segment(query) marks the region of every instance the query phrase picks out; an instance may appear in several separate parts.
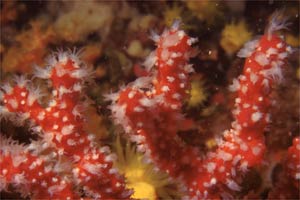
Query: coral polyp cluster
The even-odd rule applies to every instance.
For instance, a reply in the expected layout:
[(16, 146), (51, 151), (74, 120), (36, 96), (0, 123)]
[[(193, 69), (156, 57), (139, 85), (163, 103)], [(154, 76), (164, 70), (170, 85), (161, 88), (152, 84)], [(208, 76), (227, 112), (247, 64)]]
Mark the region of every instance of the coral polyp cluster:
[(33, 142), (29, 145), (17, 145), (15, 141), (2, 138), (1, 153), (0, 163), (2, 167), (1, 182), (1, 190), (7, 189), (10, 184), (14, 185), (19, 192), (24, 196), (29, 196), (36, 199), (47, 198), (71, 199), (80, 197), (81, 189), (86, 197), (101, 198), (127, 198), (132, 194), (130, 190), (125, 189), (124, 179), (113, 166), (114, 155), (111, 154), (108, 147), (97, 147), (93, 140), (94, 136), (86, 133), (83, 127), (84, 120), (83, 111), (86, 105), (82, 100), (83, 97), (82, 92), (85, 82), (91, 77), (91, 70), (81, 62), (76, 54), (71, 52), (60, 52), (49, 57), (47, 66), (44, 68), (36, 68), (35, 77), (51, 80), (52, 86), (52, 97), (47, 106), (43, 107), (39, 102), (41, 95), (39, 89), (24, 77), (17, 77), (15, 81), (15, 85), (5, 84), (3, 88), (1, 112), (2, 116), (12, 120), (18, 119), (21, 123), (28, 119), (31, 124), (31, 129), (40, 136), (39, 140)]
[(182, 142), (176, 133), (180, 130), (179, 124), (183, 124), (187, 121), (181, 112), (183, 100), (187, 98), (187, 91), (190, 87), (189, 74), (194, 70), (188, 62), (194, 51), (191, 46), (197, 39), (189, 37), (180, 29), (177, 22), (169, 30), (165, 30), (161, 36), (153, 35), (153, 39), (156, 43), (157, 49), (151, 53), (144, 64), (150, 75), (140, 78), (126, 86), (116, 93), (107, 95), (108, 99), (113, 101), (113, 105), (110, 107), (116, 123), (121, 124), (133, 142), (137, 143), (139, 150), (144, 153), (148, 160), (155, 163), (160, 169), (166, 171), (172, 178), (181, 180), (187, 190), (187, 198), (219, 198), (222, 193), (215, 193), (220, 189), (220, 185), (225, 185), (231, 190), (240, 192), (241, 188), (236, 181), (238, 174), (246, 173), (249, 169), (262, 163), (265, 150), (264, 137), (264, 132), (271, 120), (269, 112), (271, 100), (270, 98), (271, 86), (283, 79), (282, 70), (288, 56), (293, 50), (274, 32), (284, 27), (284, 19), (280, 21), (274, 13), (270, 26), (261, 38), (247, 43), (238, 55), (246, 58), (243, 74), (233, 81), (233, 85), (230, 86), (231, 91), (238, 91), (238, 96), (235, 100), (234, 120), (231, 129), (224, 132), (224, 139), (219, 140), (216, 151), (208, 152), (203, 160), (195, 148), (188, 146)]
[(0, 53), (1, 71), (0, 100), (0, 196), (4, 199), (190, 199), (299, 199), (300, 164), (299, 93), (299, 13), (293, 1), (261, 1), (254, 3), (250, 1), (165, 1), (140, 3), (133, 1), (38, 1), (0, 1), (1, 16)]

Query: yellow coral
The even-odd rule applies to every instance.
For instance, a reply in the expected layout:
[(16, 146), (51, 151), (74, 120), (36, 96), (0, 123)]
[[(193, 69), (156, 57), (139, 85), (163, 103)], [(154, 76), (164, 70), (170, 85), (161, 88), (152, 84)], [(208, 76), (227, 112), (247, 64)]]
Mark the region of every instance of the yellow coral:
[(291, 34), (287, 34), (285, 35), (286, 41), (286, 43), (291, 46), (294, 47), (299, 47), (300, 45), (300, 35), (298, 35), (298, 37)]
[(50, 42), (54, 41), (54, 37), (55, 35), (53, 31), (52, 26), (46, 26), (47, 22), (41, 19), (41, 20), (29, 22), (31, 28), (27, 30), (22, 31), (20, 34), (15, 37), (16, 45), (12, 45), (4, 54), (3, 59), (1, 63), (4, 72), (13, 72), (15, 71), (23, 73), (30, 71), (32, 68), (32, 63), (39, 64), (43, 62), (45, 54), (47, 53), (47, 46)]
[(196, 17), (201, 20), (205, 21), (209, 24), (213, 24), (215, 21), (215, 19), (223, 15), (219, 1), (215, 0), (216, 1), (206, 0), (197, 1), (193, 0), (187, 0), (186, 2), (187, 8), (191, 10)]
[(54, 26), (57, 36), (67, 41), (73, 42), (80, 41), (84, 40), (89, 33), (95, 32), (105, 38), (108, 35), (114, 16), (113, 14), (114, 12), (112, 4), (105, 3), (101, 2), (88, 1), (84, 2), (75, 0), (73, 4), (67, 4), (65, 5), (70, 6), (69, 10), (62, 12), (58, 19), (54, 24)]
[(231, 23), (226, 25), (223, 30), (222, 33), (220, 44), (225, 51), (228, 55), (232, 55), (243, 46), (243, 44), (249, 40), (252, 36), (252, 34), (247, 28), (245, 21), (242, 20), (237, 23)]
[(135, 31), (144, 31), (149, 29), (153, 23), (157, 20), (155, 16), (150, 14), (146, 15), (141, 15), (137, 13), (131, 15), (134, 15), (130, 17), (133, 19), (131, 20), (128, 26), (128, 30)]
[(129, 187), (135, 188), (134, 189), (135, 191), (132, 197), (135, 198), (139, 199), (141, 198), (145, 198), (145, 197), (150, 200), (155, 200), (156, 198), (155, 191), (154, 187), (150, 184), (145, 182), (137, 182), (129, 185)]
[(210, 139), (205, 142), (205, 144), (208, 149), (212, 149), (216, 147), (217, 145), (217, 141), (213, 138)]
[(146, 199), (153, 200), (159, 198), (167, 199), (180, 197), (180, 193), (178, 192), (178, 188), (174, 187), (175, 184), (170, 182), (168, 175), (162, 172), (155, 170), (153, 164), (146, 164), (143, 160), (143, 155), (137, 152), (134, 146), (130, 144), (122, 145), (118, 136), (115, 143), (116, 155), (117, 153), (118, 159), (116, 165), (120, 172), (124, 174), (127, 180), (128, 188), (133, 188), (134, 191), (133, 198), (142, 199)]
[(204, 85), (204, 81), (202, 79), (196, 78), (191, 82), (190, 99), (188, 101), (188, 106), (191, 107), (196, 107), (200, 105), (207, 99), (207, 94)]
[(179, 5), (175, 5), (171, 7), (167, 7), (164, 13), (164, 18), (165, 24), (169, 27), (173, 24), (174, 20), (178, 19), (181, 20), (182, 20), (181, 16), (183, 11), (183, 8), (178, 6)]
[(137, 57), (144, 58), (150, 53), (149, 50), (143, 48), (141, 41), (137, 40), (132, 40), (129, 45), (127, 49), (127, 53), (131, 56)]

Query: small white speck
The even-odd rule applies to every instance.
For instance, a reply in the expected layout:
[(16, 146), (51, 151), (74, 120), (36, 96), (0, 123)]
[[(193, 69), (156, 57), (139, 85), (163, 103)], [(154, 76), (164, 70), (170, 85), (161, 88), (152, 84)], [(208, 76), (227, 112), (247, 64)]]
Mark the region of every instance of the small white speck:
[(134, 106), (134, 111), (137, 112), (143, 112), (145, 110), (141, 107), (137, 106), (135, 108)]
[(278, 58), (281, 59), (285, 59), (288, 55), (288, 53), (287, 52), (283, 52), (283, 53), (278, 54)]
[(6, 175), (8, 171), (7, 169), (3, 169), (2, 172), (3, 175)]
[(181, 96), (179, 93), (175, 93), (172, 95), (172, 99), (173, 98), (177, 100), (179, 100)]
[(212, 178), (210, 182), (211, 185), (215, 185), (217, 182), (216, 178)]
[(52, 100), (51, 102), (50, 100), (49, 106), (52, 107), (56, 106), (57, 104), (58, 103), (54, 100)]
[(164, 92), (166, 92), (170, 91), (170, 88), (169, 87), (165, 85), (166, 86), (163, 86), (161, 90)]
[(143, 123), (142, 122), (138, 122), (137, 125), (137, 127), (142, 127), (143, 125)]
[(68, 117), (66, 116), (65, 115), (62, 119), (63, 123), (64, 122), (68, 121)]
[(255, 122), (259, 121), (262, 117), (262, 113), (258, 112), (256, 112), (251, 115), (251, 119), (254, 123)]
[(185, 32), (184, 34), (184, 31), (178, 31), (178, 35), (180, 39), (181, 40), (184, 36)]
[(178, 105), (174, 104), (173, 105), (172, 103), (171, 108), (175, 110), (178, 108)]
[(241, 103), (241, 99), (240, 98), (236, 98), (235, 101), (235, 103)]
[(168, 65), (170, 66), (173, 65), (174, 61), (172, 59), (168, 59), (167, 64)]
[(243, 108), (249, 108), (250, 106), (250, 104), (246, 103), (244, 103), (243, 106)]
[(55, 112), (54, 114), (53, 112), (53, 116), (57, 118), (58, 116), (59, 118), (59, 112)]
[(287, 50), (290, 54), (292, 51), (292, 50), (291, 46), (287, 46), (286, 48), (286, 52)]
[(172, 83), (175, 79), (175, 78), (171, 76), (168, 76), (166, 77), (169, 82)]
[(257, 147), (253, 147), (252, 149), (252, 153), (257, 156), (257, 154), (258, 156), (261, 150), (261, 148), (256, 146)]
[(69, 139), (68, 138), (67, 143), (69, 146), (73, 146), (77, 144), (76, 143), (73, 139)]
[(246, 85), (243, 85), (241, 88), (241, 90), (243, 93), (244, 94), (247, 92), (248, 88)]
[(282, 48), (283, 47), (283, 43), (277, 43), (276, 47), (278, 48)]
[(59, 126), (56, 124), (54, 126), (53, 124), (53, 129), (56, 130), (57, 130)]
[(186, 79), (186, 75), (183, 73), (181, 73), (177, 76), (181, 79)]
[(53, 90), (52, 92), (53, 96), (57, 96), (58, 92), (57, 90)]
[(136, 93), (135, 91), (130, 91), (128, 94), (128, 98), (132, 99)]

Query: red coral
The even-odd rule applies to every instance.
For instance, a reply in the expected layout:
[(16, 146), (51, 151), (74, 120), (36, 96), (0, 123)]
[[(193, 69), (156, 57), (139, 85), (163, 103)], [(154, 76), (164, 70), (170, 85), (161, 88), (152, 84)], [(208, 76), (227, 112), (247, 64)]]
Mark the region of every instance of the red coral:
[(218, 198), (222, 195), (222, 191), (218, 194), (218, 188), (225, 184), (230, 189), (238, 192), (241, 188), (235, 180), (237, 173), (244, 173), (251, 167), (261, 164), (265, 153), (264, 132), (270, 122), (269, 110), (271, 103), (270, 94), (272, 85), (283, 78), (282, 69), (291, 50), (280, 37), (273, 32), (284, 27), (284, 18), (281, 22), (278, 15), (274, 15), (266, 32), (260, 39), (249, 42), (238, 54), (242, 57), (247, 57), (243, 73), (230, 88), (233, 91), (238, 91), (238, 96), (235, 100), (234, 121), (230, 130), (224, 132), (224, 139), (220, 141), (215, 152), (209, 152), (204, 159), (200, 157), (195, 148), (188, 146), (179, 139), (177, 132), (186, 120), (181, 112), (182, 103), (187, 97), (187, 92), (190, 88), (189, 75), (193, 70), (188, 61), (194, 51), (191, 45), (197, 40), (186, 35), (185, 31), (179, 30), (178, 22), (169, 30), (165, 30), (161, 36), (153, 35), (153, 39), (156, 43), (157, 49), (150, 55), (144, 64), (150, 75), (139, 78), (122, 89), (117, 93), (107, 95), (107, 98), (113, 101), (111, 108), (115, 122), (122, 125), (129, 136), (138, 145), (138, 149), (144, 152), (149, 161), (154, 162), (159, 168), (168, 172), (173, 178), (180, 179), (185, 185), (188, 192), (188, 198)]
[(286, 157), (282, 159), (282, 165), (283, 167), (280, 172), (276, 174), (277, 177), (274, 182), (274, 186), (271, 190), (268, 195), (268, 199), (299, 199), (300, 197), (299, 189), (300, 181), (300, 141), (298, 136), (293, 139), (293, 144), (288, 148), (287, 155)]
[[(39, 102), (40, 91), (31, 84), (23, 77), (16, 78), (16, 85), (13, 87), (7, 84), (3, 86), (4, 91), (3, 100), (4, 106), (0, 108), (3, 114), (20, 120), (29, 119), (34, 126), (32, 129), (41, 135), (41, 140), (25, 147), (23, 151), (13, 152), (14, 145), (10, 149), (8, 141), (6, 146), (1, 148), (1, 158), (0, 163), (3, 167), (6, 162), (6, 167), (2, 170), (1, 179), (2, 185), (1, 189), (6, 188), (8, 184), (14, 184), (25, 195), (29, 195), (35, 198), (73, 198), (78, 197), (79, 191), (83, 189), (86, 196), (96, 198), (112, 198), (121, 199), (130, 197), (131, 191), (126, 189), (124, 180), (112, 166), (114, 155), (110, 153), (107, 147), (98, 148), (93, 141), (93, 136), (86, 133), (83, 127), (84, 118), (81, 114), (85, 106), (81, 101), (83, 95), (81, 94), (85, 83), (91, 74), (91, 71), (78, 59), (76, 54), (69, 52), (61, 52), (51, 56), (45, 69), (37, 68), (34, 76), (51, 80), (53, 89), (52, 94), (53, 97), (46, 108), (42, 107)], [(59, 160), (64, 163), (53, 166), (53, 160)], [(16, 179), (22, 177), (21, 183)], [(62, 178), (58, 177), (62, 174)]]
[(289, 175), (293, 180), (293, 181), (295, 188), (299, 188), (300, 184), (300, 140), (297, 136), (293, 141), (293, 145), (288, 149), (287, 163), (286, 165)]

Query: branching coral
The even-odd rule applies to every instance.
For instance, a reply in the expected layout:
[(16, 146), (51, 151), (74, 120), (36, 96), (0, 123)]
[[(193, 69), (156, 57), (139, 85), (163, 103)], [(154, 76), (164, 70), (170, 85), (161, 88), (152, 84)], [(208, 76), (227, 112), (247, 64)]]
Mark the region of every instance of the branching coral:
[(288, 154), (286, 168), (287, 166), (287, 171), (289, 174), (289, 175), (293, 180), (293, 182), (296, 188), (299, 188), (300, 172), (299, 168), (300, 160), (300, 153), (299, 155), (300, 147), (300, 141), (299, 137), (295, 137), (293, 141), (293, 145), (288, 149)]
[[(99, 147), (95, 144), (93, 135), (87, 134), (83, 128), (84, 120), (83, 111), (86, 105), (82, 100), (83, 96), (82, 92), (85, 82), (91, 77), (91, 72), (89, 68), (82, 63), (74, 52), (58, 52), (49, 57), (48, 62), (45, 68), (36, 68), (35, 77), (51, 80), (52, 88), (52, 97), (47, 107), (42, 107), (39, 101), (41, 96), (39, 88), (35, 86), (22, 76), (15, 79), (15, 85), (6, 84), (2, 86), (4, 93), (1, 94), (3, 105), (1, 108), (1, 115), (9, 119), (23, 122), (28, 119), (31, 124), (31, 129), (40, 136), (40, 140), (34, 141), (29, 145), (18, 145), (10, 139), (2, 139), (2, 144), (0, 149), (1, 157), (0, 161), (1, 169), (0, 179), (1, 181), (1, 190), (6, 189), (11, 184), (24, 196), (28, 196), (37, 199), (48, 198), (69, 199), (78, 198), (82, 195), (94, 198), (107, 198), (126, 199), (130, 197), (132, 191), (125, 189), (125, 182), (116, 169), (112, 167), (112, 162), (115, 156), (109, 152), (109, 147)], [(80, 194), (82, 190), (84, 194)]]
[[(118, 140), (115, 149), (119, 159), (114, 163), (116, 156), (110, 152), (107, 146), (97, 147), (95, 136), (86, 132), (100, 132), (99, 137), (106, 130), (95, 110), (87, 110), (87, 103), (84, 89), (92, 74), (90, 69), (79, 60), (77, 53), (71, 52), (55, 52), (49, 59), (45, 68), (37, 68), (32, 80), (23, 77), (16, 77), (13, 84), (3, 84), (0, 94), (1, 116), (19, 125), (25, 122), (35, 136), (25, 143), (20, 138), (0, 136), (0, 161), (0, 190), (17, 191), (25, 197), (36, 199), (69, 199), (88, 198), (99, 199), (160, 198), (164, 199), (184, 197), (186, 199), (251, 198), (251, 192), (244, 186), (250, 184), (248, 174), (261, 168), (262, 164), (275, 157), (264, 135), (273, 133), (269, 129), (275, 102), (272, 97), (275, 85), (283, 80), (288, 57), (293, 51), (276, 31), (286, 28), (286, 20), (277, 13), (272, 18), (264, 35), (246, 43), (245, 47), (238, 53), (239, 57), (246, 58), (242, 75), (235, 79), (229, 89), (236, 93), (235, 102), (219, 105), (228, 108), (234, 104), (233, 123), (228, 116), (217, 113), (202, 124), (215, 125), (213, 133), (217, 138), (212, 139), (213, 135), (201, 137), (197, 131), (206, 129), (198, 122), (185, 118), (193, 112), (183, 106), (195, 92), (190, 74), (194, 71), (189, 59), (198, 53), (193, 47), (197, 40), (181, 30), (178, 21), (160, 35), (153, 33), (152, 37), (157, 47), (144, 62), (145, 69), (135, 65), (134, 69), (139, 78), (126, 86), (122, 86), (119, 92), (107, 95), (106, 98), (112, 101), (111, 109), (114, 121), (125, 129), (125, 135), (138, 146), (125, 142), (126, 146)], [(56, 19), (55, 29), (61, 38), (72, 43), (80, 41), (79, 46), (87, 38), (90, 45), (86, 55), (86, 60), (98, 64), (107, 59), (113, 60), (105, 46), (106, 38), (102, 38), (104, 43), (98, 48), (93, 34), (101, 30), (104, 36), (109, 32), (114, 33), (121, 32), (126, 25), (134, 27), (123, 39), (113, 35), (114, 42), (124, 48), (122, 40), (130, 44), (127, 53), (135, 58), (144, 56), (137, 52), (146, 40), (144, 29), (158, 19), (148, 12), (146, 17), (136, 10), (148, 10), (137, 6), (134, 14), (128, 5), (126, 23), (117, 23), (120, 28), (112, 29), (111, 17), (96, 20), (94, 11), (103, 10), (99, 7), (102, 3), (94, 2), (82, 8), (76, 4)], [(288, 144), (293, 138), (293, 145), (285, 152), (280, 151), (275, 161), (282, 161), (284, 181), (272, 188), (268, 198), (279, 196), (294, 198), (299, 186), (299, 137), (292, 138), (295, 134), (292, 129), (288, 137)], [(199, 22), (205, 20), (210, 24), (207, 13), (214, 13), (217, 6), (216, 2), (201, 4), (190, 2), (185, 4), (192, 10), (200, 4), (201, 9), (208, 8)], [(47, 79), (51, 94), (44, 98), (36, 82), (37, 78)], [(38, 47), (48, 44), (53, 34), (52, 30), (38, 43)], [(19, 55), (26, 64), (42, 57), (37, 54), (31, 60)], [(103, 3), (108, 11), (117, 8), (117, 4)], [(86, 25), (78, 26), (85, 19), (81, 16), (92, 17)], [(141, 36), (133, 39), (134, 33), (140, 26)], [(127, 68), (126, 77), (131, 79), (132, 68)], [(268, 170), (269, 187), (273, 184), (270, 177), (273, 170)], [(111, 51), (124, 56), (119, 48)], [(66, 19), (72, 19), (73, 23), (65, 26)], [(271, 166), (264, 166), (269, 169), (279, 163), (273, 161)], [(102, 30), (94, 28), (105, 25), (107, 29)], [(114, 81), (102, 88), (113, 87)], [(220, 119), (227, 118), (222, 128)], [(111, 78), (117, 79), (121, 76), (114, 74)], [(130, 16), (142, 16), (132, 20)], [(267, 155), (272, 155), (270, 159), (263, 159)], [(194, 139), (204, 142), (189, 142)], [(76, 11), (83, 10), (78, 17)], [(223, 86), (217, 89), (223, 93)], [(103, 57), (98, 59), (103, 49)], [(237, 42), (239, 47), (244, 42)], [(193, 63), (200, 60), (193, 58)], [(119, 173), (124, 173), (126, 180)], [(112, 135), (106, 138), (111, 141)], [(218, 65), (219, 69), (227, 70)], [(105, 109), (101, 104), (98, 108)], [(287, 155), (284, 160), (281, 155)], [(193, 102), (198, 103), (200, 98)], [(233, 53), (239, 48), (235, 47)]]
[(161, 36), (153, 35), (152, 39), (156, 42), (157, 48), (148, 58), (145, 62), (146, 69), (149, 71), (149, 75), (140, 78), (113, 94), (107, 95), (107, 99), (114, 101), (111, 108), (114, 119), (117, 124), (121, 124), (126, 132), (137, 145), (139, 150), (145, 153), (146, 158), (157, 165), (160, 169), (166, 171), (169, 175), (182, 181), (186, 187), (188, 198), (218, 198), (226, 194), (222, 188), (225, 184), (231, 191), (241, 191), (240, 187), (236, 180), (239, 174), (244, 174), (249, 168), (262, 164), (264, 153), (266, 148), (264, 142), (264, 132), (270, 122), (270, 116), (269, 111), (271, 104), (270, 94), (272, 85), (283, 80), (282, 68), (285, 66), (287, 57), (293, 50), (274, 32), (285, 27), (285, 20), (276, 13), (270, 22), (265, 34), (260, 38), (247, 43), (238, 55), (246, 58), (243, 74), (233, 81), (233, 85), (229, 86), (231, 91), (238, 91), (238, 96), (235, 100), (234, 120), (231, 129), (224, 132), (224, 139), (219, 140), (217, 149), (207, 154), (203, 160), (196, 149), (184, 144), (177, 135), (177, 131), (187, 122), (181, 112), (182, 100), (187, 98), (187, 91), (190, 87), (189, 74), (194, 71), (188, 61), (193, 54), (193, 50), (191, 46), (197, 39), (188, 37), (179, 27), (178, 23), (174, 24), (171, 29), (165, 30)]

